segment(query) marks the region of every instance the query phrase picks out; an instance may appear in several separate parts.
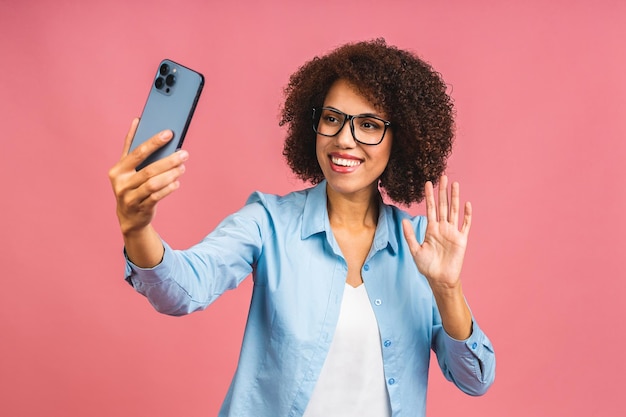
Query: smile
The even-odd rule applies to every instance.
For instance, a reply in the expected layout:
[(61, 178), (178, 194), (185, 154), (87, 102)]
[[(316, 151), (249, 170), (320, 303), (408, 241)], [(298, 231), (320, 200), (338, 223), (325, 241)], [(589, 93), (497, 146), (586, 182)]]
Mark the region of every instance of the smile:
[(331, 159), (332, 163), (339, 166), (348, 167), (354, 167), (359, 165), (362, 163), (360, 160), (348, 159), (336, 157), (331, 157)]

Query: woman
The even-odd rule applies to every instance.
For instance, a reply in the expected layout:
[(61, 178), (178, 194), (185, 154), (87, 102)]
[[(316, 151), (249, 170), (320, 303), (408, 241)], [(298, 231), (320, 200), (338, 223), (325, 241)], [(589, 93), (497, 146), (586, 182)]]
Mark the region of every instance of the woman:
[[(135, 166), (172, 137), (168, 130), (152, 138), (147, 145), (127, 153), (138, 121), (132, 123), (121, 159), (110, 171), (127, 258), (127, 280), (163, 314), (180, 315), (205, 308), (225, 291), (235, 287), (252, 272), (254, 288), (238, 367), (219, 415), (228, 416), (424, 416), (430, 349), (436, 352), (443, 374), (469, 395), (482, 395), (495, 379), (495, 360), (492, 345), (473, 319), (462, 292), (460, 276), (471, 220), (471, 205), (466, 202), (461, 225), (458, 183), (451, 184), (450, 197), (444, 169), (453, 139), (453, 108), (444, 83), (431, 67), (413, 55), (378, 40), (341, 46), (326, 56), (309, 61), (290, 78), (280, 123), (289, 126), (283, 153), (294, 173), (315, 186), (283, 197), (255, 192), (241, 210), (228, 217), (197, 246), (177, 252), (163, 242), (151, 225), (157, 203), (177, 189), (188, 155), (184, 149), (135, 173)], [(426, 199), (427, 216), (414, 217), (382, 201), (381, 190), (394, 202), (411, 203)], [(439, 180), (438, 204), (434, 197), (433, 182)]]

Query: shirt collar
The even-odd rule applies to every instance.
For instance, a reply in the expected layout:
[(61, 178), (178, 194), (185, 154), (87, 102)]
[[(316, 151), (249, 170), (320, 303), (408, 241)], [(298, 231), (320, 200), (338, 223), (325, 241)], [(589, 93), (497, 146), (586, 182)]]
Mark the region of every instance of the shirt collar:
[(373, 246), (376, 251), (385, 249), (388, 245), (395, 254), (398, 250), (398, 238), (396, 234), (397, 232), (394, 221), (394, 217), (393, 208), (385, 203), (380, 198), (379, 209), (379, 218), (376, 233), (374, 239)]
[[(328, 222), (326, 186), (326, 180), (309, 189), (307, 194), (303, 212), (302, 226), (301, 233), (301, 238), (305, 239), (316, 233), (327, 231), (326, 227), (325, 227)], [(330, 226), (328, 224), (328, 230), (330, 230)]]
[[(326, 180), (324, 180), (308, 190), (303, 212), (303, 218), (301, 232), (301, 239), (305, 239), (317, 233), (324, 232), (328, 234), (331, 232), (328, 216), (327, 207)], [(378, 223), (373, 244), (373, 250), (378, 251), (384, 249), (388, 246), (397, 254), (398, 244), (393, 219), (394, 216), (392, 207), (384, 203), (381, 198), (379, 205), (379, 214)]]

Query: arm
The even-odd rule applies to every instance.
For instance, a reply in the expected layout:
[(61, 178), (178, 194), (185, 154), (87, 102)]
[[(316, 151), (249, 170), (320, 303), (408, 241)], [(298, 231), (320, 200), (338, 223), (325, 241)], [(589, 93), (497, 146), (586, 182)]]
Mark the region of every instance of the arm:
[(447, 191), (447, 176), (441, 176), (439, 188), (439, 201), (436, 205), (432, 182), (425, 184), (425, 195), (428, 222), (422, 245), (418, 243), (413, 228), (408, 220), (403, 221), (404, 234), (417, 268), (427, 279), (432, 290), (436, 306), (432, 316), (436, 319), (433, 324), (433, 348), (437, 354), (440, 366), (446, 377), (468, 394), (479, 395), (485, 392), (495, 378), (495, 359), (492, 346), (486, 336), (474, 321), (463, 293), (460, 276), (471, 223), (472, 209), (470, 203), (465, 204), (463, 222), (459, 227), (458, 219), (460, 212), (458, 183), (452, 183), (450, 200)]
[(186, 314), (206, 307), (227, 289), (233, 288), (252, 271), (252, 265), (260, 252), (261, 240), (259, 226), (265, 219), (265, 209), (259, 204), (246, 206), (237, 213), (228, 217), (208, 236), (200, 243), (185, 251), (174, 251), (161, 239), (152, 225), (158, 202), (179, 188), (179, 178), (185, 171), (184, 163), (188, 158), (187, 152), (182, 150), (151, 164), (137, 172), (135, 168), (149, 155), (173, 138), (171, 131), (164, 131), (156, 135), (130, 153), (128, 152), (139, 120), (135, 118), (127, 135), (121, 159), (108, 173), (117, 201), (117, 213), (124, 242), (127, 261), (126, 277), (136, 290), (146, 296), (157, 311), (172, 315)]
[(151, 268), (141, 268), (128, 261), (127, 266), (127, 280), (140, 293), (146, 296), (155, 309), (161, 313), (175, 316), (187, 314), (199, 310), (203, 310), (227, 290), (237, 287), (242, 280), (252, 272), (253, 266), (258, 258), (262, 249), (262, 236), (259, 226), (265, 222), (266, 214), (264, 207), (260, 204), (248, 204), (237, 212), (227, 217), (208, 235), (199, 243), (186, 250), (174, 250), (164, 242), (160, 243), (164, 251), (162, 262)]

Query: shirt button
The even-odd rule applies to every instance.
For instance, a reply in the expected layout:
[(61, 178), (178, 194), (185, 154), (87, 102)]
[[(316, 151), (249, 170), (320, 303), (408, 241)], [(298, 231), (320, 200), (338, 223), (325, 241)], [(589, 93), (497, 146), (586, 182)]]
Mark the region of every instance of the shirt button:
[(365, 264), (363, 268), (366, 272), (367, 271), (369, 270), (369, 265), (367, 264)]
[(395, 384), (395, 380), (394, 378), (390, 378), (388, 381), (389, 385), (393, 385)]
[(472, 349), (476, 349), (477, 348), (477, 344), (475, 341), (471, 346)]
[(374, 302), (374, 303), (376, 306), (380, 306), (382, 304), (382, 300), (380, 299), (376, 299)]
[(385, 340), (384, 342), (384, 346), (387, 347), (391, 346), (391, 341), (389, 340)]

